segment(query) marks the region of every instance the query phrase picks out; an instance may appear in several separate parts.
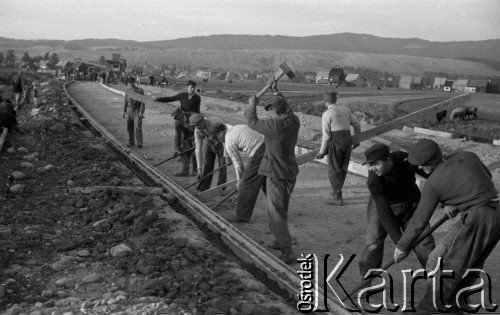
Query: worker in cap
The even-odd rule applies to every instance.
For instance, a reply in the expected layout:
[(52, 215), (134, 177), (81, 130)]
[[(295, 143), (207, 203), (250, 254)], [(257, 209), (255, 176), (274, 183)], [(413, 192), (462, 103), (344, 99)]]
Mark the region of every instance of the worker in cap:
[(195, 176), (197, 173), (197, 166), (194, 147), (195, 146), (194, 139), (194, 128), (189, 128), (189, 121), (188, 121), (180, 108), (176, 108), (171, 114), (176, 124), (178, 124), (182, 126), (179, 139), (176, 144), (174, 155), (178, 157), (182, 163), (182, 167), (180, 171), (174, 174), (174, 176), (181, 177), (186, 177), (190, 175), (189, 170), (189, 165), (191, 160), (192, 164), (192, 169), (191, 176)]
[(293, 251), (291, 237), (287, 223), (289, 200), (295, 185), (298, 168), (295, 158), (295, 146), (297, 142), (300, 125), (300, 121), (288, 104), (282, 94), (278, 91), (277, 82), (273, 76), (269, 83), (273, 92), (272, 99), (264, 104), (266, 109), (272, 112), (272, 117), (265, 119), (260, 119), (257, 114), (256, 107), (259, 101), (255, 94), (249, 98), (249, 107), (244, 113), (250, 128), (264, 135), (265, 151), (259, 167), (258, 174), (266, 177), (267, 201), (266, 205), (269, 221), (269, 227), (276, 240), (267, 246), (281, 251), (281, 258), (286, 264), (296, 261), (296, 255)]
[[(175, 125), (174, 146), (176, 152), (180, 152), (181, 143), (181, 139), (186, 131), (187, 124), (186, 123), (192, 114), (195, 113), (200, 114), (200, 106), (201, 100), (200, 96), (195, 93), (196, 82), (190, 80), (186, 82), (186, 91), (184, 92), (178, 93), (172, 96), (165, 96), (159, 97), (154, 99), (154, 102), (168, 103), (172, 102), (179, 101), (180, 105), (179, 108), (184, 116), (185, 116), (184, 120), (175, 120)], [(179, 173), (180, 174), (186, 176), (184, 171)], [(199, 163), (198, 168), (202, 166)], [(163, 78), (166, 80), (166, 77)]]
[(125, 94), (123, 112), (123, 118), (126, 118), (127, 124), (127, 130), (129, 139), (128, 144), (129, 147), (133, 147), (137, 142), (137, 148), (141, 149), (143, 145), (142, 120), (144, 117), (145, 107), (145, 103), (144, 103), (133, 98), (131, 95), (135, 93), (135, 94), (144, 95), (144, 90), (136, 85), (135, 78), (129, 78), (130, 87), (126, 90)]
[(219, 172), (217, 186), (226, 183), (227, 177), (227, 170), (226, 161), (224, 155), (224, 143), (225, 135), (227, 131), (227, 127), (221, 119), (217, 117), (205, 117), (202, 115), (194, 112), (189, 119), (190, 126), (195, 128), (194, 134), (195, 144), (195, 152), (198, 169), (198, 179), (204, 177), (199, 183), (197, 187), (197, 191), (204, 191), (210, 188), (213, 175), (207, 175), (205, 178), (203, 174), (210, 174), (214, 169), (216, 157), (218, 161)]
[[(436, 271), (432, 278), (428, 277), (426, 294), (417, 306), (416, 314), (430, 314), (434, 312), (449, 313), (474, 310), (467, 301), (468, 294), (456, 295), (459, 290), (471, 284), (471, 277), (465, 277), (465, 272), (471, 268), (482, 269), (486, 260), (500, 240), (500, 208), (498, 198), (498, 193), (492, 180), (492, 174), (475, 153), (464, 151), (458, 151), (444, 158), (441, 150), (437, 143), (428, 139), (421, 139), (409, 151), (409, 163), (421, 167), (429, 176), (423, 188), (421, 201), (396, 247), (393, 259), (398, 262), (405, 258), (412, 248), (415, 241), (428, 227), (429, 220), (440, 202), (447, 207), (445, 212), (450, 218), (460, 213), (461, 219), (453, 222), (447, 229), (444, 236), (429, 257), (426, 267), (427, 272)], [(454, 271), (454, 277), (442, 276), (442, 270)]]
[[(362, 163), (368, 166), (368, 175), (367, 184), (370, 194), (367, 209), (367, 235), (359, 263), (360, 276), (364, 277), (368, 270), (382, 267), (385, 240), (388, 235), (395, 244), (399, 241), (411, 218), (420, 200), (420, 191), (415, 182), (415, 174), (425, 175), (422, 171), (407, 162), (408, 153), (401, 151), (391, 151), (387, 144), (377, 143), (368, 148), (365, 153), (366, 160)], [(435, 245), (432, 235), (431, 235), (413, 249), (422, 267), (426, 266), (427, 260)]]
[(328, 158), (328, 176), (332, 189), (331, 198), (327, 203), (333, 205), (339, 206), (343, 205), (342, 190), (346, 177), (352, 149), (358, 147), (359, 143), (353, 143), (351, 135), (350, 126), (353, 127), (355, 135), (360, 133), (360, 123), (349, 109), (342, 105), (336, 104), (337, 100), (337, 92), (332, 90), (328, 90), (323, 93), (324, 98), (324, 102), (327, 109), (322, 116), (322, 140), (321, 147), (316, 159), (323, 159), (327, 154)]

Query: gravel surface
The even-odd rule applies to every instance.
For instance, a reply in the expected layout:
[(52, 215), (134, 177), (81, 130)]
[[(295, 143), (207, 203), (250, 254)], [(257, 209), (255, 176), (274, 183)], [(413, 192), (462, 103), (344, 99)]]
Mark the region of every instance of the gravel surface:
[[(84, 126), (69, 104), (63, 92), (61, 83), (53, 82), (42, 86), (41, 109), (32, 112), (31, 105), (25, 105), (18, 113), (22, 135), (18, 135), (0, 156), (0, 313), (5, 314), (52, 314), (56, 315), (91, 314), (295, 314), (293, 305), (274, 294), (241, 267), (233, 257), (222, 252), (208, 241), (206, 236), (190, 220), (174, 211), (160, 195), (147, 192), (142, 182), (122, 164), (116, 155), (98, 138)], [(10, 92), (5, 86), (1, 93), (9, 98)]]

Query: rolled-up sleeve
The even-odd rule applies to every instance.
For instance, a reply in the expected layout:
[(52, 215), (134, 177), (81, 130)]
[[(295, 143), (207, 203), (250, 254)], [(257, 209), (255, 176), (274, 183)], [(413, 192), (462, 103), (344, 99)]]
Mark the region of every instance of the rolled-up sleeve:
[(328, 143), (330, 139), (330, 133), (331, 131), (329, 114), (327, 110), (326, 112), (323, 113), (322, 118), (322, 140), (321, 147), (319, 153), (321, 154), (325, 154), (327, 150), (328, 146)]

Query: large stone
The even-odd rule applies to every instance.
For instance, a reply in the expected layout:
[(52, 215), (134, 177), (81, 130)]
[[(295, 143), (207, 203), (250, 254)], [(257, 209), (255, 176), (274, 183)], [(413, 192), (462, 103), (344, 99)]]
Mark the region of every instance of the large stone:
[(0, 237), (5, 239), (6, 238), (10, 237), (12, 233), (12, 228), (11, 228), (8, 226), (4, 225), (0, 225)]
[(15, 185), (14, 185), (9, 188), (10, 192), (15, 193), (22, 193), (24, 190), (25, 185), (21, 184), (17, 184)]
[(75, 285), (75, 280), (70, 278), (65, 277), (65, 278), (58, 279), (55, 283), (56, 287), (57, 286), (68, 288), (70, 289), (74, 287)]
[(90, 273), (82, 278), (82, 282), (86, 284), (98, 282), (102, 279), (102, 276), (100, 274), (94, 273)]
[(66, 126), (64, 124), (60, 123), (57, 123), (55, 124), (50, 127), (49, 128), (50, 131), (57, 132), (62, 132), (66, 130)]
[(20, 171), (13, 171), (11, 174), (15, 180), (21, 180), (26, 178), (26, 174)]
[(111, 248), (110, 250), (110, 254), (114, 257), (124, 257), (128, 255), (128, 254), (132, 252), (132, 249), (127, 245), (123, 243), (120, 244)]
[(27, 153), (29, 152), (28, 149), (27, 149), (24, 147), (20, 147), (16, 149), (18, 150), (17, 151), (20, 153), (24, 153), (22, 154)]
[(20, 166), (23, 168), (32, 168), (35, 166), (31, 163), (27, 162), (21, 162)]
[(13, 147), (10, 147), (5, 151), (9, 154), (14, 154), (16, 151), (17, 150)]

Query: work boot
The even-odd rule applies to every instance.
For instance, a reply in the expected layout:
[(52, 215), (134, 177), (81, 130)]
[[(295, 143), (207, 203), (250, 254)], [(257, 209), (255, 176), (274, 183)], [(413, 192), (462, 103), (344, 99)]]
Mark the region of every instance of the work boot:
[(138, 147), (136, 148), (140, 149), (144, 146), (141, 144), (140, 144), (136, 146)]
[(343, 206), (343, 201), (342, 197), (335, 197), (331, 198), (329, 201), (325, 202), (330, 205), (339, 206)]
[(265, 245), (268, 247), (268, 248), (276, 250), (281, 250), (282, 248), (283, 247), (276, 242), (277, 241), (273, 241)]
[(129, 142), (127, 146), (128, 147), (134, 147), (135, 145), (136, 144), (132, 143)]
[(291, 264), (296, 263), (297, 258), (297, 254), (294, 252), (293, 251), (291, 247), (286, 247), (288, 248), (282, 248), (281, 250), (281, 254), (279, 258), (280, 259), (287, 264)]

